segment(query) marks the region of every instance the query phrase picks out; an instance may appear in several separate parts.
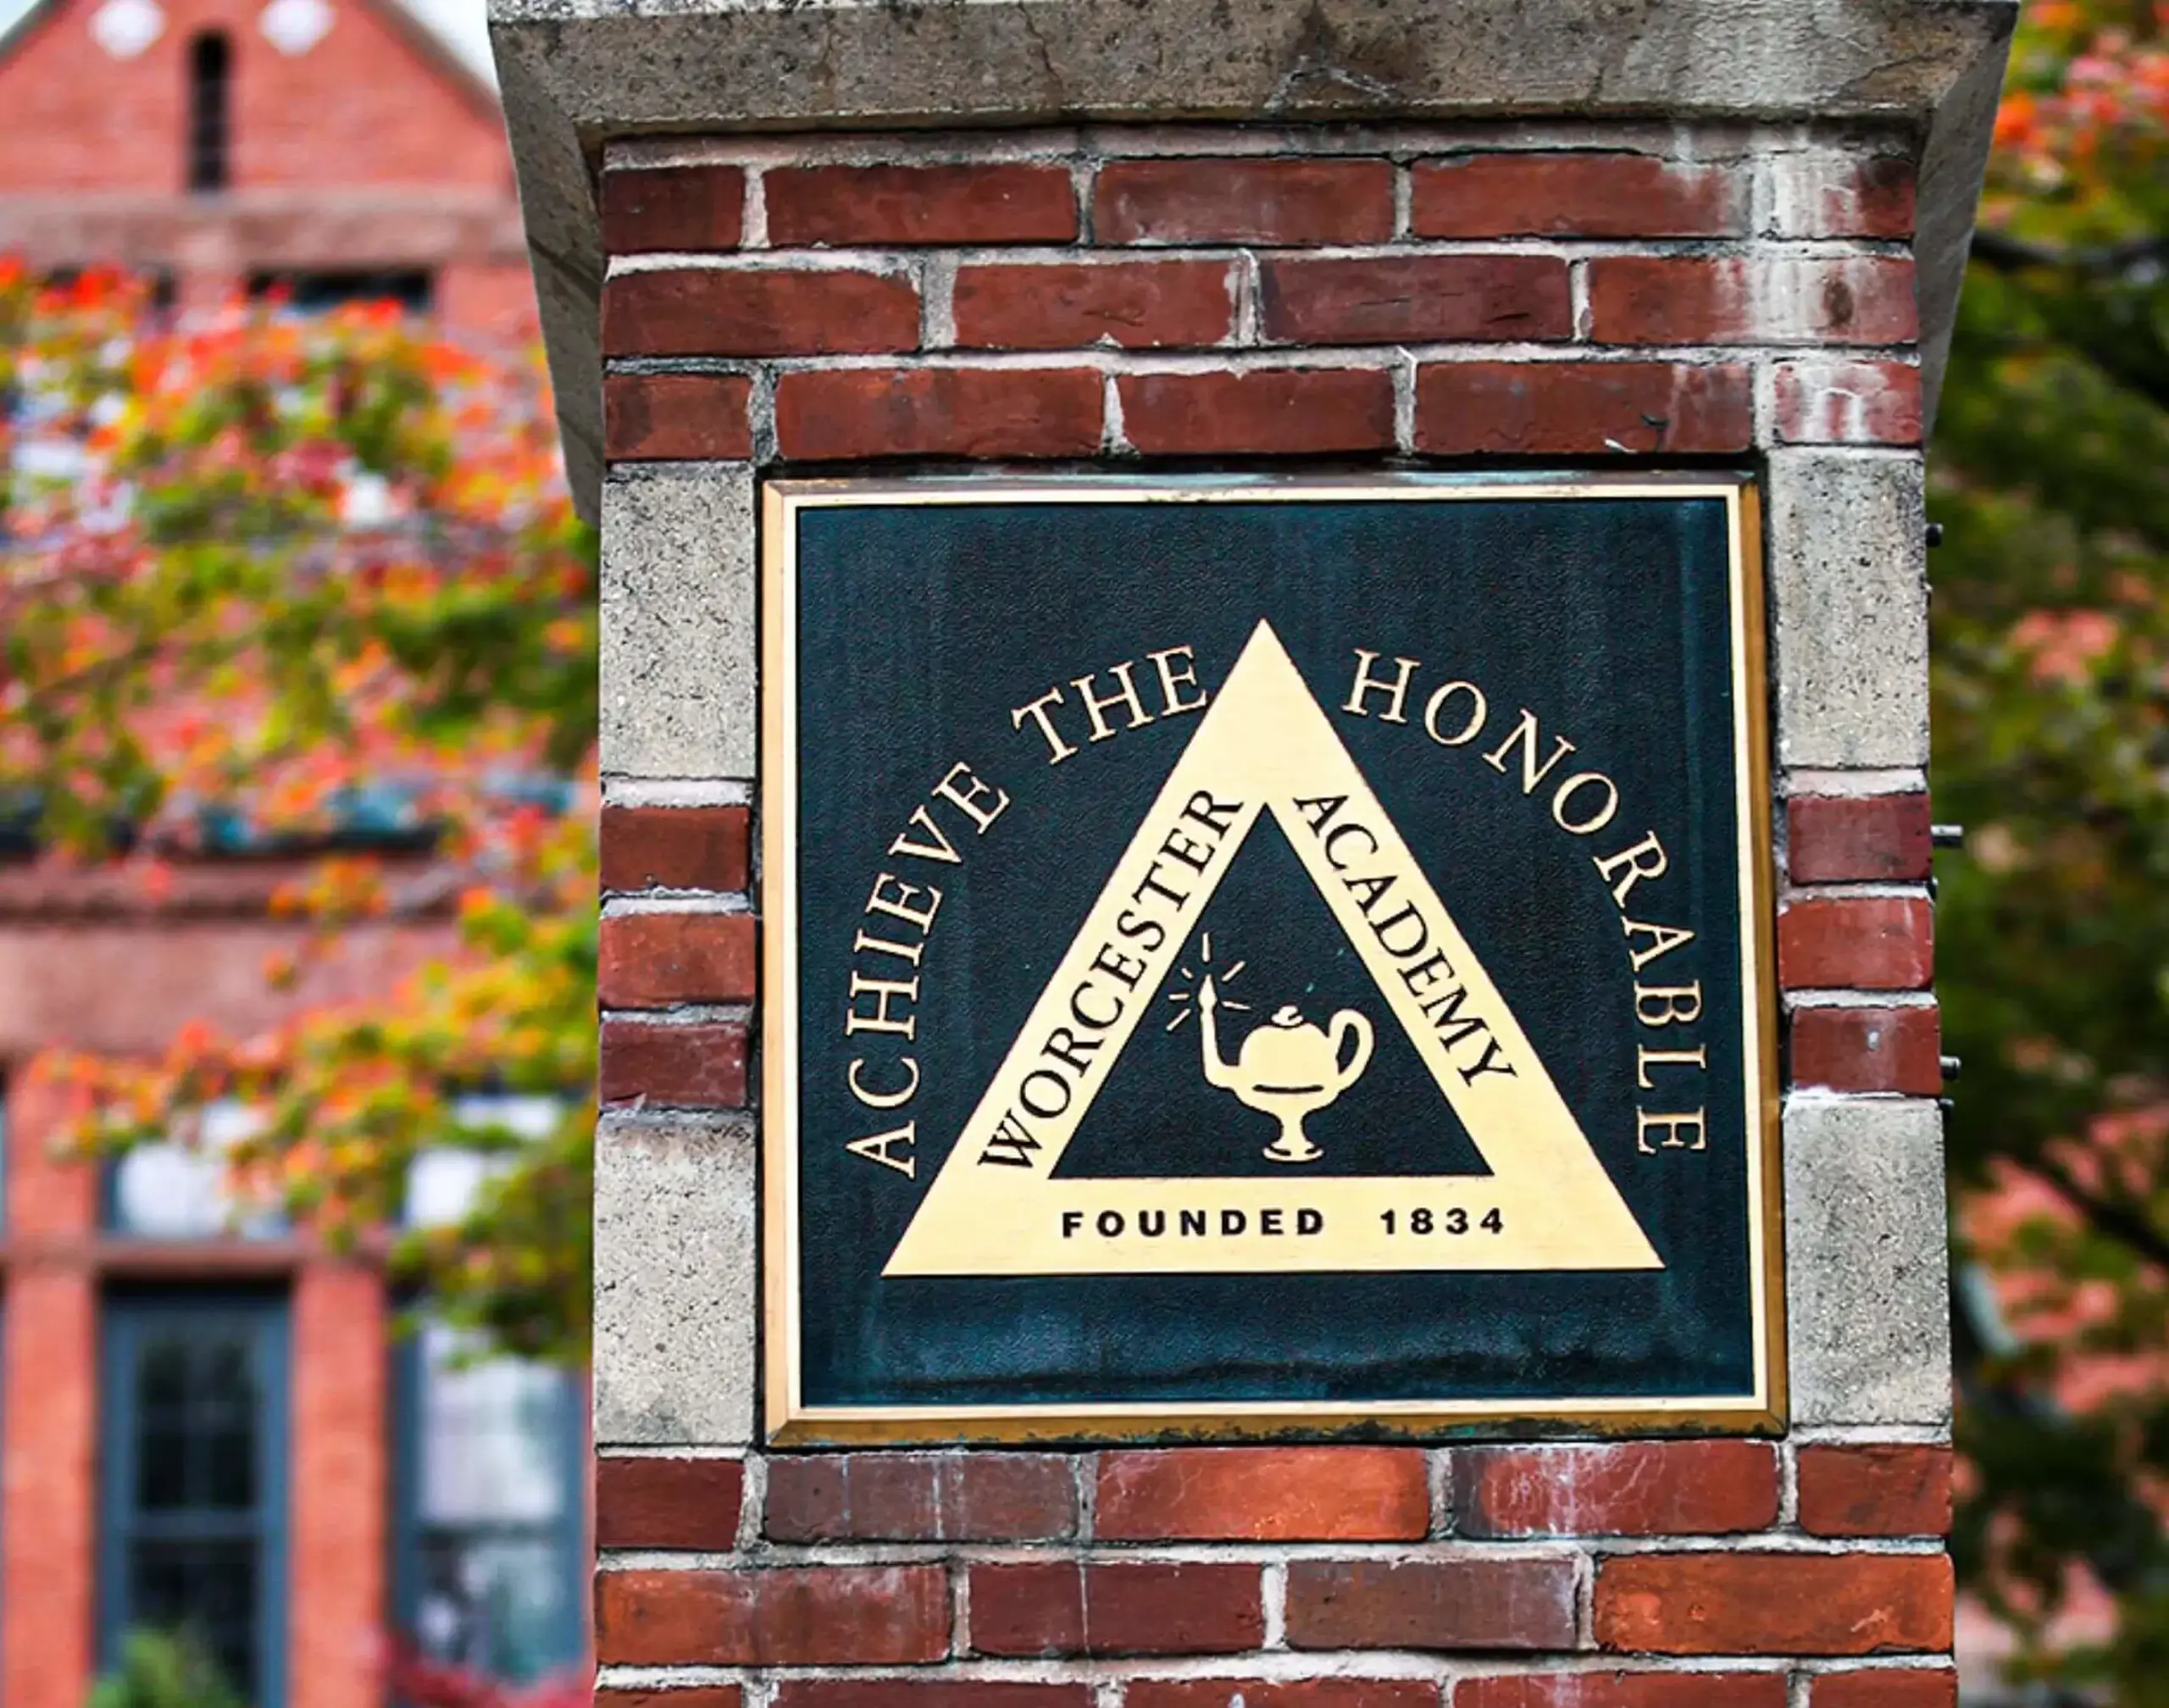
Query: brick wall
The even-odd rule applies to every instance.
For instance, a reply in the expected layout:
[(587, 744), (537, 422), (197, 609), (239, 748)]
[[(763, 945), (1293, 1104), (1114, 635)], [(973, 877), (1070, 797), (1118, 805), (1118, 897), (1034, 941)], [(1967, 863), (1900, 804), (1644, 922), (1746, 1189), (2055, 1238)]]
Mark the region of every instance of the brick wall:
[(371, 1267), (319, 1258), (297, 1270), (291, 1295), (293, 1344), (291, 1499), (288, 1535), (289, 1708), (378, 1708), (382, 1694), (375, 1668), (388, 1614), (390, 1412), (388, 1347), (391, 1339), (383, 1276)]
[(374, 934), (314, 992), (266, 993), (263, 957), (299, 929), (263, 919), (268, 872), (183, 867), (172, 895), (154, 904), (137, 890), (105, 887), (92, 873), (0, 873), (0, 1063), (5, 1063), (3, 1312), (0, 1338), (0, 1698), (10, 1708), (81, 1708), (97, 1667), (102, 1317), (112, 1288), (155, 1283), (175, 1295), (286, 1285), (291, 1300), (287, 1708), (378, 1708), (375, 1651), (382, 1635), (388, 1566), (388, 1330), (383, 1278), (372, 1269), (283, 1241), (153, 1242), (101, 1233), (100, 1169), (57, 1152), (57, 1139), (80, 1109), (80, 1095), (44, 1071), (40, 1052), (57, 1044), (136, 1055), (157, 1050), (191, 1017), (239, 1032), (271, 1025), (297, 1006), (380, 990), (449, 943), (449, 926), (427, 921)]
[(92, 1565), (96, 1549), (97, 1404), (97, 1290), (94, 1278), (57, 1253), (93, 1228), (97, 1211), (96, 1173), (53, 1156), (53, 1140), (79, 1109), (73, 1095), (53, 1084), (19, 1077), (6, 1086), (7, 1233), (11, 1249), (22, 1256), (8, 1268), (0, 1346), (0, 1427), (6, 1428), (0, 1517), (8, 1544), (0, 1561), (0, 1699), (14, 1708), (80, 1708), (92, 1678), (95, 1605)]
[[(1951, 1702), (1947, 1330), (1925, 799), (1926, 670), (1911, 154), (1898, 136), (1522, 125), (1494, 130), (1203, 129), (619, 147), (602, 180), (605, 380), (602, 1099), (597, 1156), (598, 1700), (679, 1708), (1924, 1708)], [(1783, 1134), (1790, 1431), (1779, 1441), (763, 1455), (756, 1448), (754, 1123), (746, 1069), (755, 1000), (753, 477), (763, 467), (1045, 459), (1112, 469), (1179, 458), (1290, 468), (1435, 467), (1517, 458), (1622, 468), (1704, 458), (1764, 475), (1781, 861), (1777, 937), (1791, 1064)]]

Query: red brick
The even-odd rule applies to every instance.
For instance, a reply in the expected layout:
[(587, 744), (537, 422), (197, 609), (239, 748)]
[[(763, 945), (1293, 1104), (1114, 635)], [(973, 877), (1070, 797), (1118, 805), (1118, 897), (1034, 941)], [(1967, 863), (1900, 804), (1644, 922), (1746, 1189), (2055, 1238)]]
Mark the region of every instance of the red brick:
[(603, 291), (602, 344), (607, 356), (771, 356), (908, 351), (919, 342), (919, 307), (916, 287), (906, 278), (846, 269), (707, 268), (634, 272), (608, 280)]
[(1780, 1483), (1775, 1451), (1765, 1444), (1743, 1441), (1633, 1442), (1617, 1445), (1476, 1448), (1456, 1450), (1450, 1461), (1456, 1530), (1467, 1536), (1717, 1534), (1762, 1529), (1776, 1522)]
[(1090, 1685), (1082, 1683), (1044, 1683), (948, 1678), (907, 1677), (873, 1678), (785, 1678), (779, 1683), (774, 1708), (1091, 1708), (1094, 1699)]
[(734, 1684), (690, 1688), (632, 1689), (601, 1689), (592, 1692), (593, 1708), (742, 1708), (742, 1689)]
[(605, 171), (602, 180), (601, 221), (604, 252), (613, 256), (645, 251), (683, 252), (735, 249), (741, 241), (745, 185), (745, 172), (736, 166), (704, 164)]
[(1798, 1461), (1800, 1524), (1811, 1534), (1832, 1537), (1946, 1535), (1952, 1517), (1951, 1451), (1946, 1445), (1811, 1445), (1801, 1448)]
[(604, 378), (606, 457), (611, 460), (744, 460), (752, 454), (747, 408), (752, 381), (743, 374), (614, 374)]
[(1573, 1563), (1567, 1560), (1463, 1558), (1409, 1562), (1295, 1561), (1288, 1567), (1286, 1625), (1289, 1644), (1295, 1649), (1537, 1650), (1575, 1646), (1575, 1598)]
[(1743, 366), (1634, 362), (1449, 363), (1426, 364), (1418, 370), (1415, 440), (1418, 449), (1441, 455), (1717, 452), (1745, 450), (1752, 442), (1752, 384), (1750, 370)]
[(1487, 254), (1270, 259), (1260, 265), (1262, 331), (1268, 339), (1311, 344), (1561, 339), (1572, 334), (1567, 263), (1553, 256)]
[(1384, 160), (1199, 159), (1184, 158), (1121, 161), (1106, 164), (1099, 172), (1094, 194), (1094, 236), (1100, 243), (1231, 241), (1268, 245), (1381, 242), (1391, 238), (1394, 227), (1393, 168)]
[(1236, 1653), (1256, 1648), (1264, 1636), (1260, 1568), (1246, 1564), (1048, 1561), (1023, 1564), (974, 1565), (969, 1570), (970, 1644), (981, 1655), (1011, 1655)]
[(746, 1103), (747, 1032), (743, 1023), (726, 1022), (690, 1024), (663, 1024), (605, 1017), (601, 1024), (600, 1100), (607, 1104), (640, 1101), (663, 1106), (737, 1108)]
[(1787, 989), (1911, 990), (1925, 988), (1933, 979), (1932, 909), (1924, 897), (1811, 898), (1792, 902), (1778, 916), (1778, 942), (1780, 982)]
[(1784, 1708), (1788, 1700), (1787, 1678), (1783, 1672), (1745, 1673), (1603, 1672), (1510, 1675), (1461, 1679), (1453, 1687), (1451, 1708)]
[(1293, 369), (1195, 374), (1124, 374), (1118, 380), (1125, 434), (1132, 445), (1146, 454), (1316, 454), (1390, 448), (1395, 440), (1392, 379), (1384, 370)]
[(1774, 372), (1776, 437), (1784, 443), (1917, 446), (1922, 438), (1922, 407), (1920, 370), (1914, 365), (1896, 362), (1811, 360), (1777, 364)]
[(768, 1666), (918, 1664), (944, 1659), (948, 1653), (951, 1618), (946, 1572), (938, 1565), (782, 1568), (753, 1571), (636, 1571), (598, 1572), (596, 1580), (596, 1655), (602, 1664)]
[(601, 921), (597, 972), (599, 1000), (605, 1007), (661, 1007), (677, 1003), (750, 1000), (756, 988), (756, 923), (752, 914), (672, 912), (607, 916)]
[(1824, 201), (1822, 222), (1828, 235), (1909, 240), (1915, 233), (1917, 206), (1917, 173), (1911, 159), (1897, 156), (1878, 156), (1861, 164), (1848, 190)]
[(1229, 338), (1232, 329), (1231, 263), (1216, 260), (966, 266), (959, 270), (952, 296), (957, 344), (969, 348), (1057, 349), (1111, 343), (1123, 349), (1212, 346)]
[(1816, 1675), (1811, 1683), (1808, 1708), (1957, 1708), (1957, 1676), (1954, 1669), (1877, 1668)]
[[(5, 1333), (0, 1336), (0, 1359), (4, 1359), (5, 1454), (0, 1457), (8, 1535), (18, 1539), (0, 1558), (7, 1617), (0, 1628), (0, 1670), (8, 1703), (43, 1708), (78, 1708), (90, 1691), (95, 1628), (95, 1594), (91, 1563), (97, 1556), (99, 1295), (96, 1274), (87, 1267), (28, 1262), (12, 1268), (7, 1278)], [(45, 1150), (42, 1137), (25, 1149), (12, 1132), (11, 1162)], [(75, 1162), (72, 1173), (95, 1179), (96, 1171)], [(384, 1361), (380, 1345), (369, 1361), (380, 1368)]]
[(1845, 345), (1894, 345), (1912, 343), (1919, 336), (1911, 262), (1893, 256), (1725, 258), (1617, 256), (1597, 258), (1588, 263), (1592, 338), (1599, 343), (1632, 344), (1830, 343)]
[(1132, 1680), (1124, 1689), (1124, 1708), (1439, 1708), (1440, 1686), (1428, 1680), (1347, 1678), (1271, 1680), (1213, 1678), (1205, 1678)]
[(1685, 1655), (1863, 1655), (1893, 1651), (1949, 1650), (1952, 1639), (1954, 1589), (1950, 1561), (1945, 1555), (1822, 1555), (1736, 1552), (1719, 1554), (1649, 1554), (1611, 1557), (1600, 1562), (1595, 1593), (1595, 1628), (1599, 1645), (1608, 1650)]
[[(0, 1083), (0, 1105), (4, 1105), (5, 1219), (9, 1235), (71, 1239), (92, 1235), (99, 1226), (100, 1169), (86, 1166), (64, 1141), (72, 1126), (89, 1115), (93, 1106), (88, 1092), (54, 1071), (49, 1056), (28, 1072), (17, 1072)], [(202, 974), (201, 954), (188, 940), (195, 934), (148, 934), (133, 926), (125, 934), (138, 946), (135, 960), (140, 979), (144, 950), (165, 934), (187, 956), (187, 966), (159, 966), (154, 988), (157, 999), (128, 1030), (147, 1041), (160, 1024), (169, 1033), (174, 1006), (198, 1000), (201, 988), (181, 976), (187, 969)], [(67, 1013), (87, 1021), (99, 1014), (100, 986), (106, 986), (105, 1009), (116, 1006), (109, 991), (119, 966), (95, 966), (93, 980), (61, 996), (59, 1005), (33, 1011), (14, 1025), (35, 1039), (53, 1027), (55, 1015)], [(45, 958), (66, 963), (80, 959), (80, 932), (68, 955)], [(114, 1045), (85, 1044), (70, 1038), (71, 1047), (114, 1050)]]
[(290, 1561), (288, 1650), (297, 1689), (289, 1699), (294, 1708), (382, 1708), (379, 1682), (352, 1662), (360, 1634), (381, 1629), (386, 1614), (387, 1502), (391, 1478), (386, 1431), (364, 1424), (387, 1416), (388, 1377), (385, 1350), (391, 1328), (383, 1275), (368, 1263), (310, 1262), (299, 1267), (292, 1299), (291, 1489), (287, 1542)]
[(743, 1464), (733, 1458), (602, 1457), (596, 1461), (595, 1544), (597, 1548), (729, 1550), (736, 1545), (743, 1487)]
[(1913, 236), (1916, 211), (1916, 175), (1912, 161), (1900, 155), (1879, 155), (1865, 159), (1829, 152), (1773, 155), (1770, 163), (1774, 181), (1773, 230), (1783, 236), (1840, 236), (1904, 240)]
[(508, 257), (485, 257), (447, 262), (436, 270), (431, 293), (431, 318), (451, 330), (474, 332), (502, 344), (534, 341), (539, 336), (533, 277), (523, 256), (516, 261)]
[(786, 1542), (840, 1540), (1019, 1541), (1065, 1539), (1076, 1533), (1076, 1485), (1069, 1461), (1058, 1456), (1011, 1454), (835, 1454), (770, 1460), (763, 1528), (771, 1539)]
[(1095, 1536), (1105, 1540), (1416, 1540), (1428, 1532), (1429, 1503), (1425, 1456), (1420, 1450), (1373, 1447), (1257, 1448), (1237, 1447), (1107, 1452), (1098, 1464)]
[(1787, 804), (1787, 873), (1795, 884), (1916, 880), (1929, 876), (1932, 860), (1929, 800), (1924, 793), (1867, 796), (1795, 796)]
[(1472, 154), (1418, 164), (1412, 171), (1412, 228), (1418, 236), (1459, 238), (1546, 235), (1600, 237), (1711, 237), (1745, 234), (1747, 219), (1748, 185), (1745, 173), (1735, 167), (1678, 163), (1632, 152), (1528, 152)]
[(811, 460), (913, 456), (1058, 458), (1090, 456), (1100, 449), (1105, 413), (1101, 375), (1089, 369), (990, 369), (942, 368), (789, 373), (778, 381), (776, 408), (779, 447), (785, 457)]
[(1078, 219), (1071, 175), (1065, 165), (1017, 164), (829, 166), (771, 169), (763, 178), (769, 242), (777, 247), (876, 244), (918, 245), (1072, 241), (1078, 236)]
[(1882, 1092), (1928, 1096), (1941, 1091), (1939, 1015), (1934, 1007), (1879, 1008), (1816, 1006), (1795, 1009), (1792, 1018), (1790, 1036), (1790, 1080), (1795, 1085), (1853, 1092)]
[(738, 805), (680, 807), (605, 806), (600, 817), (601, 887), (613, 892), (659, 887), (731, 892), (744, 890), (749, 879), (750, 809)]

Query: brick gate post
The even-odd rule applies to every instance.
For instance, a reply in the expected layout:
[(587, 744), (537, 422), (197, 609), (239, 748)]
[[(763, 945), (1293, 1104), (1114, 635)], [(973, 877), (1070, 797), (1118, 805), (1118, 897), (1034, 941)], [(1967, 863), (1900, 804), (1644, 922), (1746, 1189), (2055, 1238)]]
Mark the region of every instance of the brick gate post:
[[(618, 1708), (1928, 1708), (1952, 1702), (1948, 1305), (1927, 825), (1928, 694), (1922, 467), (2013, 11), (1998, 3), (1684, 2), (1626, 10), (1584, 0), (1030, 0), (627, 9), (586, 0), (493, 0), (493, 26), (573, 480), (603, 533), (602, 1104), (596, 1162), (596, 1696)], [(762, 1000), (779, 946), (774, 851), (822, 858), (822, 824), (776, 842), (762, 747), (824, 685), (764, 680), (762, 649), (779, 631), (774, 478), (1016, 475), (1549, 474), (1586, 480), (1724, 472), (1761, 520), (1747, 570), (1767, 602), (1740, 645), (1768, 656), (1743, 764), (1774, 828), (1750, 862), (1772, 1038), (1767, 1384), (1712, 1426), (1584, 1424), (1509, 1413), (1138, 1433), (1116, 1422), (804, 1424), (779, 1393), (786, 1316), (772, 1245), (798, 1232), (763, 1111), (802, 1090)], [(873, 1158), (924, 1191), (954, 1130)], [(1105, 873), (1052, 907), (1066, 941)]]

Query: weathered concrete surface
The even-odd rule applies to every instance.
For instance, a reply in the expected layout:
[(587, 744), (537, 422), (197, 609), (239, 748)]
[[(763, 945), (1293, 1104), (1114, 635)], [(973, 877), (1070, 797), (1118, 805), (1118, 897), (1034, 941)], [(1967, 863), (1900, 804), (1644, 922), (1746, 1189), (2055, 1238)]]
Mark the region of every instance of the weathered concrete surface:
[(1790, 768), (1911, 768), (1926, 764), (1928, 749), (1928, 679), (1922, 466), (1914, 454), (1780, 450), (1769, 457), (1767, 485), (1770, 594), (1774, 619), (1778, 762)]
[(746, 465), (687, 463), (644, 468), (608, 482), (604, 491), (601, 607), (601, 765), (607, 775), (646, 778), (750, 779), (756, 768), (755, 580), (752, 477)]
[(1794, 1101), (1783, 1120), (1791, 1419), (1795, 1425), (1894, 1424), (1947, 1428), (1952, 1412), (1945, 1187), (1939, 1112), (1927, 1101)]
[(749, 1121), (610, 1113), (597, 1123), (595, 1162), (594, 1436), (597, 1445), (731, 1445), (752, 1440), (754, 1424), (757, 1295), (755, 1138)]
[(591, 515), (601, 475), (596, 306), (603, 266), (592, 184), (602, 141), (641, 134), (1021, 125), (1067, 120), (1332, 122), (1513, 116), (1902, 121), (1922, 136), (1921, 290), (1931, 413), (2015, 7), (2009, 0), (837, 0), (821, 5), (623, 3), (624, 0), (491, 0), (491, 27), (576, 496)]

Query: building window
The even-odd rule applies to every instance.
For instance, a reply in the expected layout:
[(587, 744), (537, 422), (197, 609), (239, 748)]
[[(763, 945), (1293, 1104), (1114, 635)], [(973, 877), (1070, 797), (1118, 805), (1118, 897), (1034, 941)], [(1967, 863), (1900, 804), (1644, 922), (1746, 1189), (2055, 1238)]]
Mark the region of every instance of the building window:
[[(393, 1575), (397, 1625), (427, 1656), (524, 1683), (578, 1662), (585, 1655), (586, 1392), (572, 1372), (515, 1358), (475, 1356), (477, 1342), (457, 1330), (428, 1321), (396, 1351), (397, 1441)], [(406, 1221), (412, 1227), (444, 1226), (462, 1220), (503, 1162), (502, 1151), (451, 1144), (416, 1156), (406, 1185)], [(541, 1095), (462, 1096), (452, 1105), (455, 1125), (475, 1139), (534, 1140), (549, 1133), (567, 1114), (563, 1100)]]
[(228, 188), (230, 174), (230, 114), (232, 84), (231, 43), (223, 30), (206, 30), (196, 36), (190, 42), (188, 58), (187, 188), (193, 193), (216, 192)]
[(302, 314), (321, 313), (348, 304), (389, 302), (412, 314), (427, 314), (432, 305), (435, 281), (426, 269), (394, 269), (372, 270), (260, 272), (248, 276), (247, 292), (253, 299), (280, 293), (288, 311)]
[(157, 1239), (278, 1237), (288, 1230), (279, 1207), (268, 1195), (236, 1188), (226, 1156), (232, 1147), (257, 1129), (258, 1117), (238, 1101), (221, 1100), (202, 1110), (187, 1143), (179, 1138), (135, 1146), (109, 1165), (106, 1173), (105, 1226), (114, 1233)]
[(285, 1700), (284, 1525), (286, 1506), (286, 1309), (283, 1299), (255, 1295), (164, 1295), (109, 1298), (104, 1328), (99, 1632), (103, 1664), (115, 1665), (126, 1633), (139, 1628), (192, 1630), (242, 1698), (258, 1708), (281, 1708)]
[(424, 1655), (514, 1682), (528, 1682), (580, 1661), (585, 1649), (581, 1590), (585, 1516), (580, 1493), (584, 1445), (580, 1385), (569, 1372), (508, 1357), (474, 1358), (474, 1342), (441, 1324), (425, 1324), (398, 1350), (399, 1443), (394, 1573), (398, 1624)]

